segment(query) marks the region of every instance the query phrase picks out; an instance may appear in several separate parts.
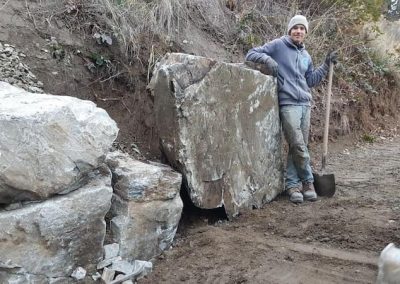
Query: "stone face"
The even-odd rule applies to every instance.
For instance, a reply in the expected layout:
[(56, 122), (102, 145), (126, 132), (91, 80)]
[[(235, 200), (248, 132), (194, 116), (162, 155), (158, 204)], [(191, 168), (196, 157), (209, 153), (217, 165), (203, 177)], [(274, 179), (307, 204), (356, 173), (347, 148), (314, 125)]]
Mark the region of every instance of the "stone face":
[(11, 203), (23, 200), (42, 200), (58, 193), (65, 193), (78, 188), (85, 183), (89, 172), (100, 165), (117, 135), (118, 131), (116, 124), (103, 109), (97, 108), (94, 103), (71, 97), (55, 96), (43, 94), (32, 94), (0, 81), (0, 126), (2, 130), (0, 136), (0, 203)]
[(275, 78), (267, 76), (238, 64), (228, 64), (201, 57), (183, 54), (167, 54), (156, 68), (151, 82), (149, 86), (154, 94), (156, 119), (163, 152), (169, 163), (183, 174), (191, 198), (196, 206), (208, 209), (224, 206), (228, 216), (234, 216), (242, 209), (258, 207), (271, 200), (283, 190), (283, 167), (281, 155), (281, 139), (278, 103)]
[(182, 212), (183, 204), (178, 193), (173, 199), (162, 201), (158, 200), (150, 202), (127, 202), (115, 195), (113, 196), (113, 213), (121, 212), (115, 215), (111, 222), (111, 229), (114, 241), (118, 241), (121, 247), (120, 254), (123, 258), (132, 259), (139, 259), (148, 260), (170, 247), (175, 236), (177, 228)]
[(103, 257), (103, 245), (106, 228), (104, 219), (105, 215), (110, 209), (112, 192), (111, 183), (111, 175), (107, 167), (92, 173), (89, 183), (76, 191), (41, 202), (31, 203), (22, 207), (24, 208), (8, 211), (0, 211), (0, 283), (10, 283), (6, 281), (21, 275), (25, 277), (30, 276), (52, 278), (68, 278), (76, 268), (81, 267), (91, 273), (96, 271), (96, 265)]
[(132, 159), (127, 155), (120, 152), (114, 152), (107, 155), (106, 161), (110, 168), (113, 174), (113, 181), (114, 193), (111, 211), (111, 229), (112, 239), (120, 245), (119, 253), (122, 258), (129, 259), (142, 259), (147, 260), (160, 253), (171, 245), (182, 213), (183, 204), (179, 194), (182, 179), (180, 174), (174, 171), (170, 167), (159, 164), (148, 164)]
[(113, 174), (113, 184), (114, 192), (122, 198), (129, 201), (144, 202), (158, 200), (166, 200), (174, 198), (177, 194), (181, 185), (181, 175), (173, 170), (168, 166), (156, 163), (148, 164), (131, 158), (130, 156), (118, 151), (107, 153), (106, 162), (110, 168)]

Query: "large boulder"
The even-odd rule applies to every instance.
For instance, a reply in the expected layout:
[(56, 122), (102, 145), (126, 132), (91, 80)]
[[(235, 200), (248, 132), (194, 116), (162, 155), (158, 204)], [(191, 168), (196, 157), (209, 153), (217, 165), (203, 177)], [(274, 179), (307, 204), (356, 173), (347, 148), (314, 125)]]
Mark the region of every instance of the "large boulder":
[(156, 67), (149, 87), (154, 95), (156, 119), (163, 153), (169, 163), (183, 174), (190, 197), (196, 206), (208, 209), (224, 206), (228, 216), (234, 216), (242, 209), (258, 207), (271, 200), (283, 190), (283, 177), (281, 151), (281, 139), (276, 84), (274, 77), (264, 75), (258, 71), (246, 68), (240, 64), (229, 64), (201, 57), (184, 54), (167, 54)]
[(118, 133), (117, 125), (108, 115), (105, 110), (96, 107), (94, 103), (71, 97), (55, 96), (44, 94), (33, 94), (0, 81), (0, 127), (1, 131), (0, 140), (0, 204), (26, 200), (40, 200), (59, 193), (67, 193), (78, 188), (86, 182), (87, 175), (102, 162)]
[(106, 232), (105, 215), (110, 210), (112, 194), (111, 174), (107, 166), (93, 172), (87, 185), (66, 195), (55, 197), (45, 201), (26, 204), (22, 208), (6, 211), (0, 211), (0, 283), (49, 283), (59, 278), (63, 279), (69, 277), (76, 267), (82, 267), (91, 273), (95, 273), (97, 264), (103, 257), (103, 244)]
[(179, 173), (174, 171), (168, 166), (160, 164), (149, 164), (138, 161), (119, 151), (108, 153), (106, 160), (113, 174), (113, 183), (114, 193), (111, 211), (110, 210), (112, 240), (120, 245), (119, 255), (124, 258), (131, 259), (141, 259), (148, 260), (159, 254), (170, 246), (174, 238), (181, 215), (182, 211), (183, 205), (179, 192), (181, 187), (182, 177)]

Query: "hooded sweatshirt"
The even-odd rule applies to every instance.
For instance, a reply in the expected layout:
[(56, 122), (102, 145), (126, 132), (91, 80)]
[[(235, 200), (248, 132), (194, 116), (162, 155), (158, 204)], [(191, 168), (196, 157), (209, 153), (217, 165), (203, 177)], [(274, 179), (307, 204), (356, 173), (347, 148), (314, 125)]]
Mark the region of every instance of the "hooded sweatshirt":
[(310, 88), (318, 85), (328, 72), (329, 66), (325, 63), (314, 70), (310, 55), (305, 49), (303, 44), (298, 45), (294, 44), (290, 37), (287, 35), (269, 42), (262, 46), (251, 49), (246, 56), (246, 60), (265, 64), (270, 57), (278, 63), (278, 73), (277, 77), (278, 83), (278, 97), (280, 106), (287, 105), (306, 105), (310, 106), (312, 98)]

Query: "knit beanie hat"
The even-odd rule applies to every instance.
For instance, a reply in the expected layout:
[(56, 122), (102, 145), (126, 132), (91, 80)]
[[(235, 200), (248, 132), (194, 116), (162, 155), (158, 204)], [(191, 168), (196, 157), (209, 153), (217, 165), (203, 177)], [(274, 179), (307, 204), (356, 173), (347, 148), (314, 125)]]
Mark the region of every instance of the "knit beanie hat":
[(289, 22), (287, 32), (289, 34), (291, 29), (296, 25), (303, 25), (305, 28), (307, 34), (308, 31), (308, 23), (307, 18), (301, 15), (295, 15)]

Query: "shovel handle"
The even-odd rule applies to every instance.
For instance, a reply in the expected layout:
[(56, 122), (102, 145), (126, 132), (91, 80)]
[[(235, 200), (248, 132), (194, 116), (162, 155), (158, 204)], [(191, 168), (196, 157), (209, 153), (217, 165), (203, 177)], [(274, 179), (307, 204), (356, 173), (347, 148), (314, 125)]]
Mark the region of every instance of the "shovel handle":
[(326, 99), (325, 123), (324, 127), (323, 144), (322, 165), (322, 170), (324, 170), (326, 165), (326, 160), (328, 152), (328, 141), (329, 127), (330, 109), (330, 105), (332, 89), (333, 73), (333, 63), (330, 63), (329, 69), (328, 82), (328, 91)]

